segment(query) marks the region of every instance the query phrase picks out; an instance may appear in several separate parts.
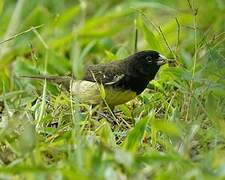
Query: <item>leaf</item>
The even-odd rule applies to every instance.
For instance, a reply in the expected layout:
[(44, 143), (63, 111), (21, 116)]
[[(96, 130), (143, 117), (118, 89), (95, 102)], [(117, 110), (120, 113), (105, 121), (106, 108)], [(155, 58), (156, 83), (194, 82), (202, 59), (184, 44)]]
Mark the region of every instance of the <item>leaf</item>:
[(180, 132), (178, 128), (175, 123), (173, 123), (167, 120), (163, 120), (155, 119), (152, 121), (151, 122), (152, 126), (157, 130), (167, 134), (171, 136), (179, 136), (180, 134)]
[(105, 119), (102, 119), (101, 122), (102, 125), (98, 131), (99, 136), (100, 135), (102, 142), (106, 144), (106, 145), (113, 146), (115, 145), (115, 141), (113, 133), (109, 124)]
[(78, 6), (73, 6), (70, 8), (66, 10), (65, 11), (63, 14), (61, 14), (54, 25), (57, 27), (60, 27), (65, 26), (65, 25), (75, 19), (73, 18), (79, 13), (81, 8), (80, 9), (80, 5), (76, 5)]
[(117, 59), (117, 56), (110, 51), (106, 50), (105, 49), (105, 53), (107, 57), (107, 60), (113, 60)]
[(8, 91), (10, 86), (10, 82), (8, 69), (7, 68), (3, 68), (0, 72), (0, 94), (4, 91), (2, 90), (7, 91)]
[(126, 46), (121, 46), (118, 50), (116, 54), (116, 55), (118, 59), (122, 59), (128, 56), (130, 54), (126, 51), (128, 50), (124, 47)]
[(33, 150), (34, 146), (35, 148), (36, 140), (35, 128), (31, 123), (27, 122), (23, 124), (24, 128), (24, 129), (20, 137), (19, 138), (19, 146), (21, 153), (26, 154), (24, 153), (29, 153)]
[(138, 148), (142, 141), (142, 139), (144, 135), (146, 129), (147, 123), (148, 125), (149, 118), (150, 117), (146, 116), (140, 120), (135, 126), (134, 129), (133, 129), (129, 132), (127, 137), (125, 141), (124, 140), (124, 145), (125, 149), (132, 152), (136, 152)]
[(165, 154), (158, 152), (154, 152), (153, 150), (153, 152), (146, 154), (137, 156), (136, 161), (137, 162), (153, 163), (154, 162), (172, 162), (177, 161), (179, 160), (179, 156), (178, 155), (176, 156), (172, 154), (169, 154), (169, 153), (165, 155)]
[(105, 99), (106, 95), (105, 91), (104, 86), (105, 85), (101, 84), (99, 86), (100, 95), (102, 99)]
[(123, 112), (125, 116), (129, 117), (127, 118), (132, 118), (132, 114), (131, 110), (127, 107), (128, 106), (124, 104), (119, 106), (118, 105), (119, 110)]
[(163, 51), (160, 49), (162, 49), (159, 42), (156, 38), (153, 32), (148, 28), (143, 20), (144, 19), (140, 19), (139, 17), (138, 22), (138, 28), (142, 30), (144, 34), (145, 40), (146, 40), (148, 44), (150, 49), (153, 49), (160, 52)]
[(212, 91), (213, 94), (218, 97), (225, 97), (225, 93), (224, 88), (225, 90), (225, 85), (221, 84), (215, 84), (214, 86), (210, 87), (208, 91)]
[(72, 61), (73, 68), (73, 72), (76, 78), (78, 79), (82, 79), (85, 73), (84, 60), (85, 57), (95, 45), (96, 44), (96, 40), (91, 40), (93, 41), (89, 41), (91, 42), (87, 44), (83, 50), (84, 51), (81, 51), (80, 46), (81, 45), (77, 42), (74, 43), (71, 53), (72, 58), (73, 62)]
[(13, 70), (16, 75), (39, 75), (40, 71), (26, 59), (21, 57), (20, 57), (16, 59), (18, 60), (13, 64)]
[(0, 15), (1, 15), (4, 5), (5, 1), (4, 0), (0, 0)]
[(57, 72), (58, 74), (63, 75), (64, 75), (71, 71), (70, 68), (71, 66), (69, 60), (62, 56), (58, 54), (54, 51), (50, 50), (49, 52), (48, 59), (48, 71), (52, 72), (53, 73)]
[(171, 79), (182, 80), (192, 80), (192, 73), (181, 67), (170, 67), (166, 69), (164, 69), (165, 74), (169, 75), (173, 78)]
[(217, 114), (216, 112), (217, 108), (217, 101), (215, 97), (216, 96), (214, 96), (210, 93), (207, 98), (206, 104), (205, 104), (207, 112), (209, 118), (212, 119), (216, 118)]
[[(131, 7), (134, 7), (140, 9), (142, 8), (155, 9), (162, 11), (165, 11), (176, 12), (176, 9), (173, 8), (163, 3), (160, 3), (156, 1), (131, 1), (130, 4)], [(127, 6), (127, 4), (124, 5)]]
[(132, 165), (134, 161), (133, 155), (129, 152), (122, 149), (116, 149), (114, 156), (116, 161), (120, 164), (124, 165), (125, 167), (130, 168)]

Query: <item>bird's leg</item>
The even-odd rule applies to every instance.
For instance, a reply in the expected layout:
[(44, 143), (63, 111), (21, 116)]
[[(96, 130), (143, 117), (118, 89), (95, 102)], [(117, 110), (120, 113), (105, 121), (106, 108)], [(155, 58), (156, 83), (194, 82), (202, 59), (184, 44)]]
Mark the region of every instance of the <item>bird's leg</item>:
[(98, 111), (96, 112), (102, 117), (106, 119), (111, 123), (115, 122), (114, 121), (114, 120), (111, 116), (106, 114), (106, 113)]
[(97, 112), (97, 114), (98, 114), (103, 118), (104, 118), (111, 123), (115, 123), (118, 124), (118, 120), (114, 113), (114, 106), (109, 106), (108, 104), (104, 103), (103, 102), (101, 106), (100, 104), (100, 110), (95, 112)]

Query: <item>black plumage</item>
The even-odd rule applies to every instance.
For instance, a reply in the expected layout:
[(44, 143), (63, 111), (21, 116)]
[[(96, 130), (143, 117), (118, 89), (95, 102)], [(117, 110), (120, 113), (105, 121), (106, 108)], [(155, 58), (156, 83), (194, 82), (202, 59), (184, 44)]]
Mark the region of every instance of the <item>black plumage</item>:
[[(73, 80), (72, 91), (74, 95), (79, 97), (82, 102), (93, 104), (97, 104), (102, 102), (102, 98), (99, 92), (99, 86), (101, 83), (106, 91), (106, 95), (105, 99), (107, 103), (111, 106), (122, 104), (132, 99), (144, 91), (150, 81), (154, 78), (158, 71), (161, 65), (165, 64), (165, 57), (161, 55), (156, 51), (150, 50), (138, 52), (124, 59), (120, 60), (116, 60), (105, 64), (91, 65), (86, 68), (84, 77), (80, 80)], [(49, 76), (39, 77), (31, 77), (29, 78), (42, 79), (47, 79), (56, 83), (61, 84), (69, 90), (69, 86), (71, 77), (61, 77)]]

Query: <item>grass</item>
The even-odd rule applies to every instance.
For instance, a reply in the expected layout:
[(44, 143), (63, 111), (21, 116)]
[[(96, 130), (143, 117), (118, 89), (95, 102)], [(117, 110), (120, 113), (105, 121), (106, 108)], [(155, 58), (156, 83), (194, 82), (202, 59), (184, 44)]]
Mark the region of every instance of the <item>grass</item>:
[[(225, 102), (225, 90), (224, 11), (225, 5), (222, 0), (196, 1), (161, 0), (153, 1), (107, 1), (103, 4), (101, 0), (85, 1), (52, 1), (20, 0), (16, 2), (2, 0), (0, 4), (0, 80), (0, 179), (102, 179), (225, 179), (225, 172), (225, 138)], [(154, 81), (150, 82), (145, 92), (130, 102), (116, 107), (116, 118), (112, 118), (109, 111), (99, 106), (93, 107), (86, 104), (81, 104), (69, 93), (64, 91), (59, 87), (47, 81), (38, 81), (20, 78), (20, 75), (37, 75), (41, 74), (66, 75), (72, 72), (77, 77), (82, 77), (84, 67), (88, 64), (98, 64), (125, 57), (137, 50), (155, 49), (171, 59), (171, 63), (163, 66)], [(22, 6), (28, 2), (30, 6)], [(104, 89), (101, 94), (104, 98)]]

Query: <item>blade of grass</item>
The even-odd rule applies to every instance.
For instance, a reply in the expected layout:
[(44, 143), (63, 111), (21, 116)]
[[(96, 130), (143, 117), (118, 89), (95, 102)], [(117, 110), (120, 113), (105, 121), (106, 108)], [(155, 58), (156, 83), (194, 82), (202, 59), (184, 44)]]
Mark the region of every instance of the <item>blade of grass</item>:
[[(23, 8), (26, 2), (26, 0), (18, 0), (12, 16), (9, 23), (7, 30), (5, 34), (4, 39), (8, 39), (12, 34), (15, 34), (18, 29), (20, 24), (21, 24), (21, 17), (23, 12)], [(8, 51), (10, 47), (10, 44), (5, 44), (2, 48), (1, 46), (0, 53), (0, 60), (1, 62), (1, 57), (3, 57)]]
[[(42, 100), (41, 105), (40, 112), (37, 122), (36, 126), (36, 130), (39, 132), (42, 128), (41, 127), (41, 121), (43, 118), (45, 110), (45, 105), (47, 90), (47, 81), (45, 78), (44, 82), (42, 94)], [(47, 72), (47, 68), (48, 56), (48, 52), (49, 48), (47, 44), (42, 37), (38, 32), (36, 29), (32, 29), (34, 33), (40, 41), (44, 47), (46, 52), (45, 51), (45, 56), (44, 71), (45, 75)]]
[(134, 31), (135, 29), (134, 33), (135, 31), (134, 40), (134, 53), (138, 52), (137, 51), (138, 41), (138, 30), (137, 25), (137, 21), (135, 18), (134, 23)]
[(29, 32), (35, 30), (33, 29), (37, 29), (43, 27), (44, 25), (43, 24), (41, 25), (35, 26), (30, 28), (26, 30), (11, 36), (6, 39), (2, 41), (0, 41), (0, 45), (7, 42), (12, 40), (16, 38)]

